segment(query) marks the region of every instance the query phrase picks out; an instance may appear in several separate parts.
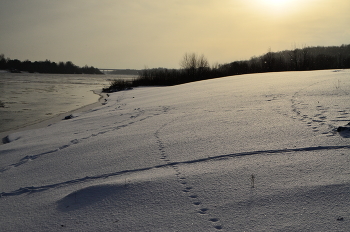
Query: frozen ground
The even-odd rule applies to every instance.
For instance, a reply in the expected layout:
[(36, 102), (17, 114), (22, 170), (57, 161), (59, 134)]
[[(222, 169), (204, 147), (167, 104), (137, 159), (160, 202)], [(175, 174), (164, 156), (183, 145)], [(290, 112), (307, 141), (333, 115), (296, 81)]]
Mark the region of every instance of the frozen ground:
[(170, 87), (154, 87), (140, 88), (111, 94), (106, 105), (45, 128), (15, 133), (8, 136), (9, 143), (0, 146), (1, 197), (0, 226), (1, 231), (350, 231), (350, 137), (348, 131), (336, 132), (337, 127), (347, 125), (350, 121), (350, 70), (327, 70), (322, 71), (271, 73), (236, 76), (203, 81)]

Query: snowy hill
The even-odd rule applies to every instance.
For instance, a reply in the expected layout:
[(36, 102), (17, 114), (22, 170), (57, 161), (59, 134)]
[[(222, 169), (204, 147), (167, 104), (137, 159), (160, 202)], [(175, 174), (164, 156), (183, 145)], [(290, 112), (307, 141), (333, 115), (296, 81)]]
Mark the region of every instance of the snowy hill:
[(254, 74), (228, 77), (169, 87), (143, 87), (111, 94), (105, 105), (85, 113), (75, 114), (73, 118), (44, 128), (14, 133), (8, 136), (9, 143), (0, 146), (1, 199), (0, 231), (350, 231), (350, 138), (344, 133), (336, 132), (338, 127), (347, 125), (350, 121), (350, 70), (328, 70), (319, 71)]

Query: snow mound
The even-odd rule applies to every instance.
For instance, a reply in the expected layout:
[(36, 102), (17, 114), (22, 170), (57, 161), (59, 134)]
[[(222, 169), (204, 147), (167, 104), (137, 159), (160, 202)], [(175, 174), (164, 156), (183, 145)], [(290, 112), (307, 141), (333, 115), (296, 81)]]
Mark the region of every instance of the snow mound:
[(102, 201), (112, 197), (116, 199), (122, 200), (126, 200), (129, 195), (130, 198), (130, 191), (128, 191), (127, 184), (123, 185), (117, 185), (108, 184), (104, 185), (100, 185), (90, 186), (73, 192), (66, 196), (62, 199), (57, 202), (57, 209), (61, 211), (67, 211), (81, 209), (86, 208), (91, 205), (95, 205)]

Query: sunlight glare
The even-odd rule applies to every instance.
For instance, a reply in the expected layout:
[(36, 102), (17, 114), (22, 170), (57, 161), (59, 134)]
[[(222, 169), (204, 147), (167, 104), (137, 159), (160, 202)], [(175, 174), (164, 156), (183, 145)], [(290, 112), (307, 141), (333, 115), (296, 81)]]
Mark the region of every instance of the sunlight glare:
[(288, 3), (292, 2), (292, 0), (261, 0), (264, 2), (268, 5), (275, 6), (275, 7), (279, 7), (283, 6), (288, 5)]
[(284, 14), (289, 12), (289, 13), (297, 6), (301, 4), (301, 1), (297, 0), (257, 0), (259, 6), (263, 7), (265, 9), (270, 12), (272, 12), (275, 14)]

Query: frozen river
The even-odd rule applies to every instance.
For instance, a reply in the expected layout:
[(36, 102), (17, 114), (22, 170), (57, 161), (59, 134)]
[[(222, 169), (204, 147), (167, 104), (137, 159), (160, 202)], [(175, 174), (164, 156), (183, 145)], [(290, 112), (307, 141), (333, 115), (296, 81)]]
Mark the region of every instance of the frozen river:
[(118, 78), (127, 79), (134, 76), (122, 75), (98, 75), (76, 74), (49, 74), (13, 73), (1, 72), (0, 75), (0, 132), (3, 132), (27, 126), (51, 118), (56, 115), (74, 110), (93, 103), (97, 102), (100, 96), (94, 93), (94, 90), (99, 91), (104, 87), (108, 86), (111, 80)]

